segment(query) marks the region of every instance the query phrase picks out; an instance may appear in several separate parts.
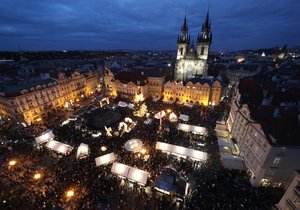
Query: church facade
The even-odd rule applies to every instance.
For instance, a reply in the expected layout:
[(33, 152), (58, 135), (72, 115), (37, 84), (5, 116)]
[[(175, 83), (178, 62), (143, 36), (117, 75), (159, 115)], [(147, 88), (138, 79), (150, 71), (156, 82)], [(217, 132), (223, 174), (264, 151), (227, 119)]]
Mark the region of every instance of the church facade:
[(207, 75), (208, 66), (207, 62), (210, 46), (212, 41), (211, 24), (209, 17), (209, 13), (207, 13), (205, 21), (202, 25), (202, 29), (200, 34), (198, 34), (197, 41), (197, 46), (195, 47), (190, 37), (188, 30), (187, 20), (185, 15), (183, 24), (181, 28), (181, 33), (178, 35), (177, 42), (178, 47), (174, 73), (174, 81), (186, 82), (191, 79), (196, 75)]

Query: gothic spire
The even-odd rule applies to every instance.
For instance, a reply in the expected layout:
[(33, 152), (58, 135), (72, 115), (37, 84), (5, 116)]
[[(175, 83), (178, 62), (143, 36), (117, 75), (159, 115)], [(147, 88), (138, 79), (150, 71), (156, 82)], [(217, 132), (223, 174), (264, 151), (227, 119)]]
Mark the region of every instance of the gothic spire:
[(183, 24), (181, 30), (184, 31), (188, 31), (187, 20), (186, 19), (186, 15), (185, 15)]

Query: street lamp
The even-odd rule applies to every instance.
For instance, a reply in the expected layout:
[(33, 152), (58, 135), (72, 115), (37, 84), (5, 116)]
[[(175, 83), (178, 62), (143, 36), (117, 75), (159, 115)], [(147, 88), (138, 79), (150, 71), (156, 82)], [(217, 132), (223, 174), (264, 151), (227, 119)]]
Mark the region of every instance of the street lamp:
[(9, 166), (13, 166), (16, 165), (17, 162), (15, 160), (11, 160), (9, 163)]
[(33, 178), (36, 180), (40, 179), (41, 178), (41, 174), (40, 173), (36, 173)]
[(74, 191), (73, 190), (68, 190), (70, 191), (67, 191), (66, 195), (69, 199), (70, 198), (74, 196)]

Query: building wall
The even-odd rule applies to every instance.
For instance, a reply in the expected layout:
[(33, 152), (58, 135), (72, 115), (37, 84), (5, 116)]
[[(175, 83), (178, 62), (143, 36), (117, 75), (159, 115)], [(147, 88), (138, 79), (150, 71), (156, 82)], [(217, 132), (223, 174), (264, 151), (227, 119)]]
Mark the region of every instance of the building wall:
[(63, 107), (67, 101), (79, 99), (81, 94), (90, 94), (90, 92), (95, 91), (98, 86), (99, 75), (95, 73), (90, 73), (88, 79), (88, 83), (85, 76), (76, 72), (69, 77), (66, 77), (62, 74), (59, 75), (57, 82), (46, 84), (36, 86), (38, 87), (33, 87), (28, 90), (23, 90), (21, 94), (17, 96), (13, 97), (0, 97), (0, 110), (1, 114), (14, 119), (19, 120), (24, 120), (28, 122), (33, 122), (42, 117), (43, 114), (48, 110), (52, 108)]
[(292, 181), (287, 189), (285, 193), (279, 202), (277, 206), (278, 209), (281, 210), (291, 210), (300, 209), (300, 177), (299, 173), (295, 172), (294, 177)]
[(251, 119), (249, 109), (247, 105), (243, 105), (239, 108), (237, 101), (234, 100), (231, 106), (231, 109), (227, 123), (232, 138), (236, 140), (240, 151), (240, 155), (244, 158), (246, 166), (252, 174), (250, 181), (251, 185), (257, 186), (270, 183), (279, 183), (285, 186), (288, 182), (294, 170), (300, 168), (300, 147), (282, 146), (278, 146), (269, 142), (264, 131), (259, 123), (255, 122)]
[(194, 84), (192, 82), (188, 82), (185, 86), (181, 83), (173, 82), (169, 82), (165, 84), (164, 89), (164, 97), (167, 99), (173, 99), (173, 100), (177, 99), (182, 102), (187, 102), (194, 103), (198, 102), (199, 104), (208, 105), (218, 105), (221, 95), (221, 85), (219, 81), (215, 81), (211, 86), (207, 83), (202, 84), (198, 83)]
[(149, 87), (148, 85), (149, 89), (149, 95), (153, 98), (161, 98), (163, 95), (165, 79), (164, 76), (162, 77), (148, 77)]
[(192, 59), (183, 58), (176, 60), (175, 67), (174, 79), (177, 81), (186, 81), (193, 78), (194, 75), (206, 75), (208, 67), (208, 65), (206, 62), (206, 60), (198, 59), (199, 58)]

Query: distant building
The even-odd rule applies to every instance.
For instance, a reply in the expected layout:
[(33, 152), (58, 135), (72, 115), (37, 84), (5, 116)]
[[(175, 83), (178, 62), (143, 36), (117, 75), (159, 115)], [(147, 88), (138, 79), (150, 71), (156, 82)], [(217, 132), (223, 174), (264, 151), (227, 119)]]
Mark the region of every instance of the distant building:
[(7, 117), (19, 120), (24, 120), (28, 122), (34, 122), (41, 119), (46, 112), (52, 108), (63, 107), (72, 100), (74, 102), (82, 96), (80, 95), (88, 95), (95, 91), (99, 84), (99, 74), (94, 72), (88, 72), (84, 74), (75, 71), (69, 76), (63, 73), (59, 73), (50, 78), (49, 74), (44, 74), (39, 78), (29, 80), (31, 81), (12, 83), (4, 83), (0, 84), (0, 113)]
[(283, 184), (284, 186), (288, 183), (291, 176), (296, 169), (300, 168), (300, 151), (299, 112), (297, 106), (286, 106), (280, 100), (287, 100), (288, 92), (285, 93), (285, 97), (280, 99), (275, 82), (263, 81), (264, 82), (248, 79), (243, 79), (239, 83), (232, 101), (231, 108), (227, 124), (232, 138), (236, 141), (240, 151), (240, 155), (244, 158), (246, 166), (252, 175), (250, 181), (254, 186), (272, 184), (278, 185)]
[(165, 84), (164, 89), (164, 97), (167, 99), (176, 100), (183, 103), (196, 103), (207, 106), (210, 105), (214, 106), (219, 104), (222, 92), (222, 87), (221, 82), (213, 78), (193, 78), (185, 84), (180, 82), (170, 81)]
[(212, 41), (211, 24), (209, 18), (209, 14), (208, 12), (204, 23), (202, 26), (201, 34), (198, 34), (197, 41), (197, 50), (191, 42), (190, 36), (188, 32), (188, 27), (186, 17), (184, 18), (184, 22), (181, 28), (181, 32), (177, 39), (178, 50), (177, 51), (177, 57), (175, 67), (174, 76), (174, 80), (179, 81), (186, 82), (191, 79), (196, 75), (207, 75), (208, 66), (207, 62), (210, 46)]
[(287, 189), (285, 193), (279, 202), (276, 206), (278, 210), (296, 210), (300, 209), (300, 171), (296, 169), (294, 177), (292, 181)]
[(161, 98), (162, 96), (164, 84), (164, 76), (147, 76), (142, 72), (121, 71), (114, 74), (108, 69), (106, 69), (105, 78), (105, 82), (106, 88), (111, 96), (119, 96), (124, 98), (133, 99), (136, 94), (142, 94), (146, 99), (150, 96), (153, 98)]

